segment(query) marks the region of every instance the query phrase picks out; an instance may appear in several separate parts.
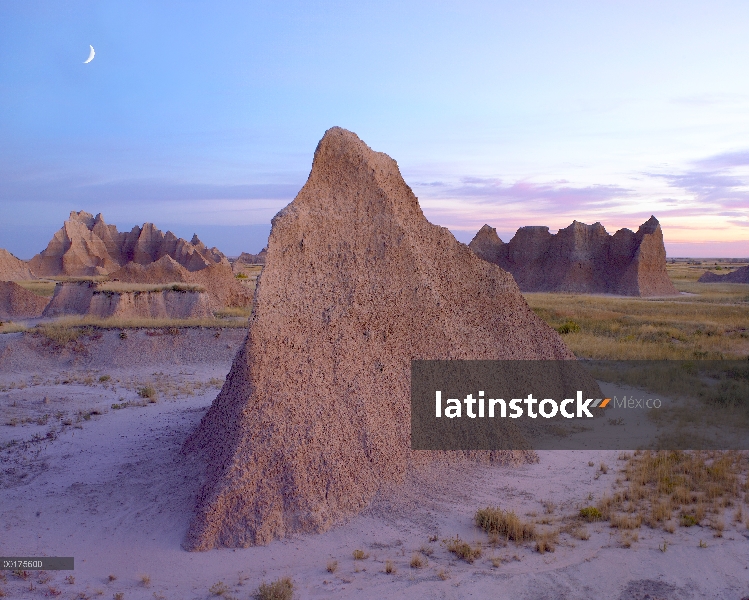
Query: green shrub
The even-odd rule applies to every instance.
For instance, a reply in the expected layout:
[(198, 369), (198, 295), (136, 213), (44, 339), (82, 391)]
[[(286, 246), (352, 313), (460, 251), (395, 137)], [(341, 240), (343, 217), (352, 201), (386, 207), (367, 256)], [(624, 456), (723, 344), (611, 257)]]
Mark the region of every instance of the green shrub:
[(590, 522), (598, 521), (602, 519), (602, 515), (601, 511), (597, 508), (592, 506), (587, 506), (589, 507), (582, 508), (579, 513), (580, 518)]
[(580, 331), (580, 326), (572, 320), (568, 320), (560, 326), (555, 329), (561, 334), (566, 334)]

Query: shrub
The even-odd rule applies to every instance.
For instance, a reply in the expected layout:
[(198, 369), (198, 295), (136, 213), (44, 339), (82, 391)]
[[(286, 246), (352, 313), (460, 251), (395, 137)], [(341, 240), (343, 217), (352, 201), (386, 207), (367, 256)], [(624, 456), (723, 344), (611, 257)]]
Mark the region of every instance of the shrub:
[(566, 322), (556, 328), (557, 332), (561, 334), (566, 334), (580, 331), (580, 326), (572, 320), (567, 320)]
[(218, 581), (209, 588), (209, 592), (214, 596), (221, 596), (227, 593), (229, 589), (222, 581)]
[(680, 522), (681, 526), (686, 527), (691, 527), (699, 524), (698, 520), (695, 516), (688, 514), (682, 514), (680, 518)]
[(337, 561), (333, 560), (328, 562), (326, 566), (326, 570), (330, 573), (334, 573), (337, 569), (338, 565)]
[(424, 567), (426, 563), (426, 559), (418, 552), (414, 552), (411, 557), (410, 566), (412, 568), (420, 568)]
[(145, 386), (138, 389), (137, 392), (139, 397), (153, 401), (156, 401), (157, 393), (155, 389), (152, 385), (149, 384)]
[(486, 507), (488, 508), (478, 510), (475, 515), (475, 522), (477, 526), (490, 534), (496, 534), (505, 537), (505, 539), (517, 542), (533, 539), (535, 534), (533, 523), (523, 522), (513, 511), (504, 511), (498, 508)]
[(99, 381), (100, 383), (104, 383), (110, 380), (111, 378), (111, 376), (107, 375), (103, 375), (99, 377)]
[(386, 560), (385, 565), (385, 573), (390, 574), (394, 573), (396, 570), (394, 566), (394, 563), (390, 560)]
[(597, 508), (592, 506), (587, 506), (589, 507), (582, 508), (579, 513), (579, 517), (589, 522), (598, 521), (602, 519), (602, 515), (601, 511)]
[(258, 600), (290, 600), (293, 596), (293, 584), (290, 578), (287, 577), (281, 578), (270, 584), (262, 583), (257, 590), (254, 597)]
[(477, 546), (473, 548), (466, 542), (460, 539), (459, 536), (454, 537), (456, 538), (445, 540), (447, 550), (469, 563), (473, 563), (475, 559), (480, 557), (482, 553), (480, 546)]
[(354, 560), (362, 560), (367, 559), (369, 555), (364, 552), (363, 550), (357, 549), (352, 552)]

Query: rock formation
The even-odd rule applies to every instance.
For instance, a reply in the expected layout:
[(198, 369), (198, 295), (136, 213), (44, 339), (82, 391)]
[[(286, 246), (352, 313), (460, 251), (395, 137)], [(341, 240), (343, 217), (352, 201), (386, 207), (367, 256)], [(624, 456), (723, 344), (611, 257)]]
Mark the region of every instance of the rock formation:
[(235, 263), (242, 263), (252, 265), (260, 264), (264, 265), (266, 260), (267, 248), (263, 248), (258, 254), (253, 254), (242, 252), (240, 256), (236, 259)]
[(649, 220), (642, 224), (636, 233), (628, 229), (621, 229), (611, 236), (600, 223), (588, 225), (576, 221), (556, 234), (551, 234), (548, 227), (530, 226), (520, 228), (507, 245), (499, 238), (494, 228), (484, 225), (468, 246), (480, 257), (511, 272), (522, 291), (604, 293), (631, 296), (661, 296), (678, 294), (666, 273), (666, 256), (661, 227), (655, 217), (651, 216)]
[(0, 281), (0, 319), (29, 318), (39, 317), (42, 313), (49, 301), (49, 299), (37, 295), (14, 282), (10, 281)]
[(0, 281), (7, 281), (30, 280), (35, 278), (28, 266), (26, 262), (19, 259), (5, 249), (0, 248)]
[(134, 263), (129, 263), (120, 269), (110, 274), (110, 279), (123, 282), (138, 283), (163, 284), (177, 282), (191, 283), (199, 285), (205, 288), (209, 295), (212, 308), (216, 310), (226, 307), (241, 307), (248, 306), (252, 300), (252, 292), (234, 278), (232, 267), (225, 258), (200, 270), (190, 271), (181, 265), (169, 255), (165, 255), (156, 261), (146, 265)]
[[(353, 133), (333, 127), (318, 144), (310, 176), (294, 201), (274, 217), (267, 251), (268, 261), (259, 279), (247, 340), (235, 359), (225, 385), (184, 449), (207, 458), (207, 473), (184, 545), (189, 550), (262, 544), (291, 533), (321, 531), (365, 507), (382, 484), (400, 480), (411, 460), (423, 460), (432, 454), (410, 452), (410, 363), (412, 359), (573, 359), (560, 337), (529, 309), (510, 274), (478, 258), (446, 229), (428, 223), (393, 159), (370, 149)], [(494, 461), (527, 460), (526, 453), (492, 452)]]
[(698, 282), (709, 283), (749, 283), (749, 265), (737, 269), (733, 272), (721, 275), (707, 271), (698, 279)]
[(89, 276), (106, 275), (130, 262), (146, 265), (158, 260), (164, 256), (169, 256), (189, 271), (196, 271), (226, 259), (216, 248), (209, 249), (194, 235), (190, 243), (169, 232), (163, 233), (150, 223), (146, 223), (141, 227), (135, 227), (129, 232), (118, 232), (116, 226), (106, 224), (101, 214), (94, 217), (90, 213), (73, 211), (61, 229), (55, 234), (45, 250), (31, 259), (29, 266), (37, 276)]
[(210, 296), (203, 290), (177, 286), (166, 287), (162, 289), (123, 291), (115, 290), (91, 281), (57, 283), (53, 296), (42, 315), (46, 317), (53, 317), (65, 315), (81, 315), (102, 318), (168, 318), (175, 319), (198, 318), (212, 318), (212, 308)]

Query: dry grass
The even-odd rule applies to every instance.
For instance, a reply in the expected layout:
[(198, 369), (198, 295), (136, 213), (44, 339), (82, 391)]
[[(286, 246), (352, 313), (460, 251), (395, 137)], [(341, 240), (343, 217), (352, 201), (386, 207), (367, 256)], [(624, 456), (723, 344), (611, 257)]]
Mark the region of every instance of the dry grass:
[(392, 560), (387, 560), (385, 561), (385, 565), (384, 572), (388, 574), (392, 574), (396, 572), (396, 570), (394, 564)]
[(495, 507), (488, 507), (477, 511), (474, 518), (475, 524), (489, 534), (494, 534), (502, 537), (510, 541), (521, 542), (534, 539), (535, 532), (533, 523), (522, 521), (513, 511), (504, 511)]
[(56, 282), (45, 280), (31, 280), (29, 281), (16, 281), (17, 284), (22, 287), (41, 297), (50, 298), (54, 293)]
[(423, 555), (418, 552), (414, 552), (411, 557), (410, 563), (410, 567), (417, 569), (425, 567), (427, 564), (427, 559)]
[(252, 313), (252, 306), (245, 307), (231, 307), (222, 309), (214, 312), (214, 316), (221, 319), (234, 318), (249, 318)]
[(181, 282), (175, 282), (156, 284), (152, 284), (132, 283), (116, 281), (106, 281), (98, 284), (94, 289), (94, 293), (145, 293), (166, 291), (189, 292), (206, 292), (204, 287), (196, 284)]
[(335, 573), (338, 567), (338, 565), (337, 561), (333, 560), (327, 562), (326, 568), (327, 572), (331, 573)]
[(142, 585), (147, 587), (151, 584), (151, 579), (149, 575), (148, 574), (144, 574), (139, 577), (139, 579)]
[(364, 560), (366, 559), (370, 556), (364, 552), (364, 551), (360, 549), (355, 549), (352, 554), (355, 561), (356, 560)]
[(633, 530), (645, 525), (672, 533), (675, 529), (677, 520), (682, 527), (690, 527), (705, 523), (708, 512), (713, 515), (706, 524), (714, 530), (716, 536), (721, 536), (726, 524), (721, 516), (724, 508), (737, 505), (736, 515), (743, 515), (742, 503), (746, 500), (746, 490), (749, 483), (749, 457), (745, 452), (731, 451), (638, 451), (628, 458), (623, 470), (624, 480), (617, 487), (621, 487), (611, 496), (604, 496), (599, 502), (597, 507), (588, 507), (582, 510), (600, 515), (599, 519), (609, 521), (610, 526), (623, 530)]
[(669, 275), (678, 290), (690, 294), (666, 299), (656, 299), (577, 294), (525, 293), (524, 295), (532, 309), (550, 325), (564, 333), (564, 340), (578, 357), (624, 360), (643, 359), (746, 358), (749, 352), (749, 284), (702, 284), (695, 281), (706, 268), (681, 265), (668, 265)]
[(461, 540), (459, 536), (455, 536), (457, 537), (444, 540), (445, 548), (456, 556), (469, 563), (473, 563), (475, 559), (479, 558), (482, 553), (482, 548), (478, 545), (472, 547), (465, 541)]
[(283, 577), (270, 584), (262, 583), (253, 596), (258, 600), (292, 600), (294, 587), (293, 583), (289, 577)]

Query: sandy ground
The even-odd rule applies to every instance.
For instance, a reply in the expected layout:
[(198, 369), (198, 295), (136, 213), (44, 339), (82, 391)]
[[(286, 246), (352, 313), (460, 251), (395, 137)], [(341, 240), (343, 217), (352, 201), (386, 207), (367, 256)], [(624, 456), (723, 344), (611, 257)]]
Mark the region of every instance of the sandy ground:
[[(405, 484), (382, 492), (366, 512), (326, 533), (293, 537), (256, 548), (189, 553), (181, 549), (202, 470), (198, 459), (181, 456), (179, 447), (213, 400), (244, 335), (242, 331), (194, 331), (178, 336), (156, 336), (136, 331), (123, 340), (113, 331), (98, 339), (86, 340), (74, 350), (46, 347), (40, 340), (19, 334), (0, 336), (0, 419), (15, 426), (0, 424), (0, 556), (75, 556), (75, 572), (30, 572), (27, 580), (5, 571), (0, 588), (10, 598), (90, 598), (159, 599), (207, 599), (219, 581), (227, 588), (223, 598), (250, 598), (258, 585), (287, 575), (295, 581), (295, 598), (619, 598), (623, 599), (742, 598), (749, 595), (749, 530), (728, 520), (722, 539), (705, 527), (677, 528), (673, 534), (641, 527), (638, 541), (624, 548), (621, 534), (604, 524), (585, 525), (591, 538), (585, 541), (563, 533), (554, 551), (540, 554), (530, 545), (489, 546), (487, 537), (471, 524), (476, 508), (493, 505), (554, 522), (597, 500), (612, 487), (617, 471), (617, 451), (541, 451), (538, 463), (514, 468), (481, 466), (439, 467), (411, 475)], [(483, 555), (472, 564), (454, 558), (441, 541), (458, 535), (467, 542), (484, 544)], [(410, 568), (411, 555), (422, 548), (431, 554), (423, 568)], [(136, 392), (148, 384), (158, 391), (158, 402), (150, 403)], [(353, 550), (362, 549), (368, 558), (354, 561)], [(552, 514), (545, 515), (544, 501), (554, 502)], [(384, 573), (386, 560), (393, 562), (395, 573)], [(330, 561), (338, 561), (334, 574), (325, 569)], [(609, 464), (608, 474), (600, 474), (599, 463)]]

